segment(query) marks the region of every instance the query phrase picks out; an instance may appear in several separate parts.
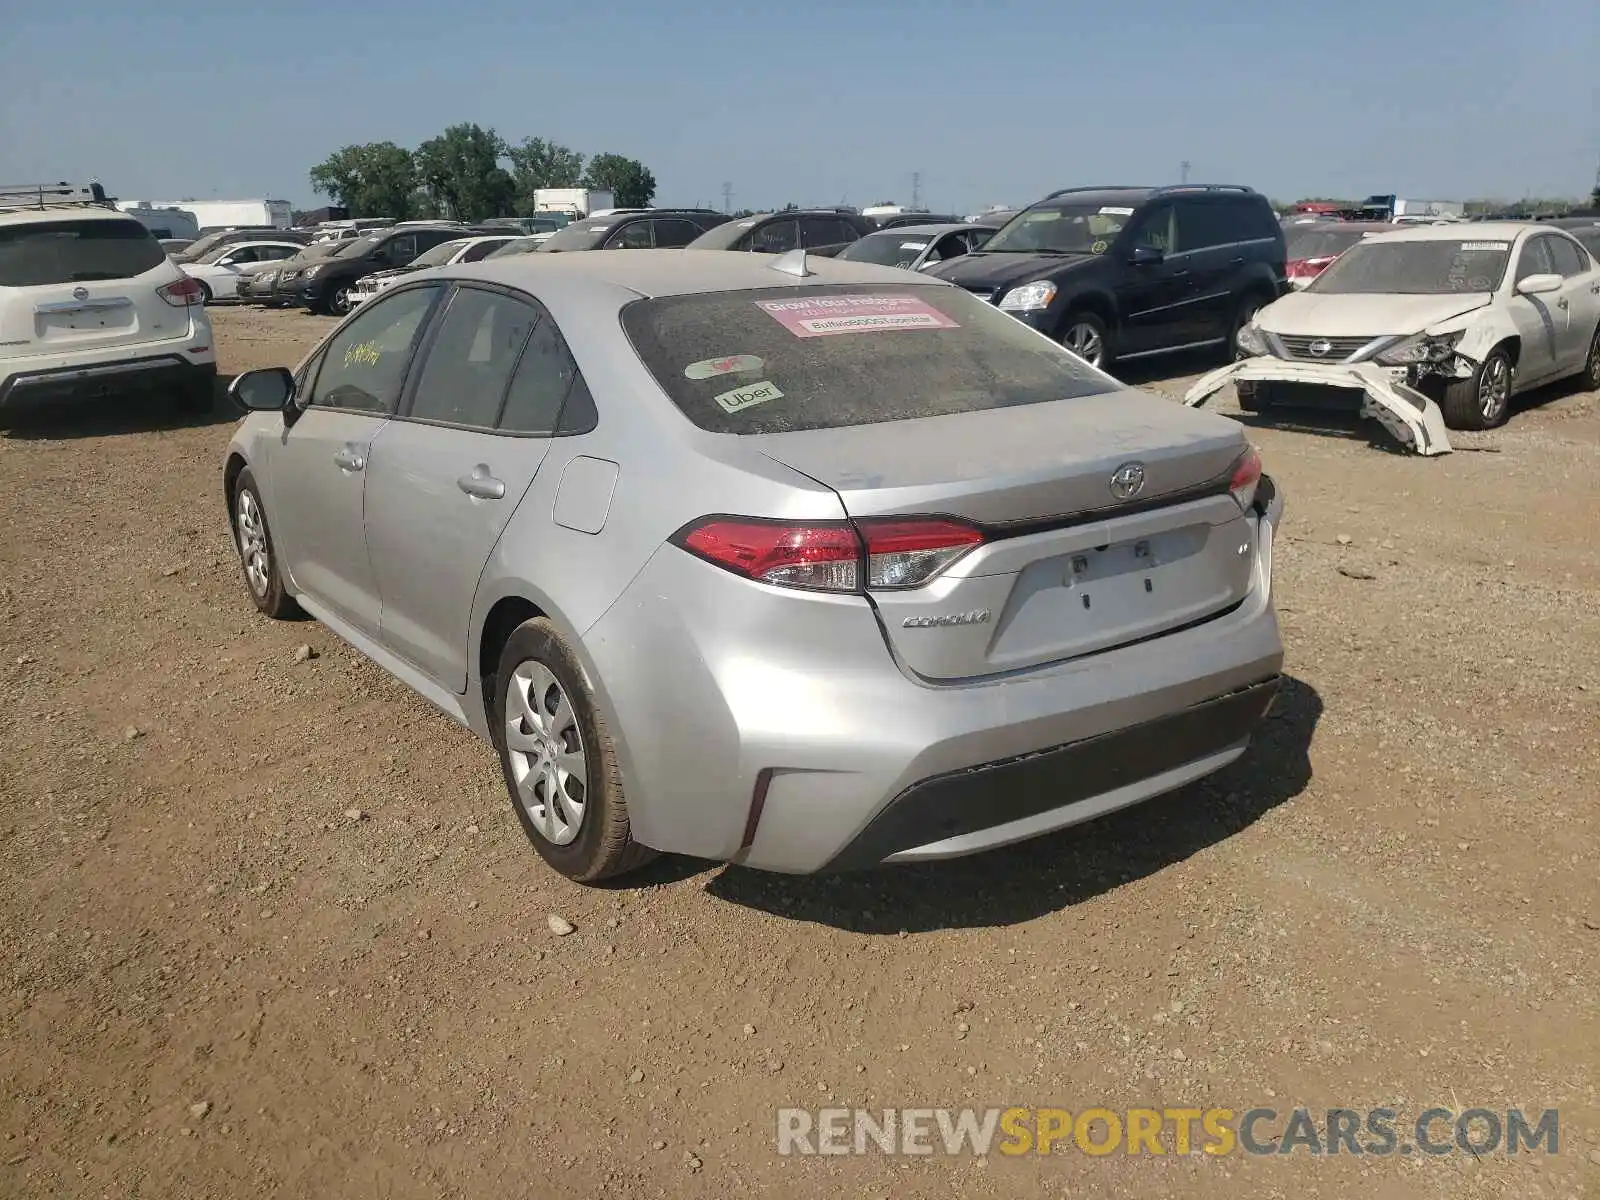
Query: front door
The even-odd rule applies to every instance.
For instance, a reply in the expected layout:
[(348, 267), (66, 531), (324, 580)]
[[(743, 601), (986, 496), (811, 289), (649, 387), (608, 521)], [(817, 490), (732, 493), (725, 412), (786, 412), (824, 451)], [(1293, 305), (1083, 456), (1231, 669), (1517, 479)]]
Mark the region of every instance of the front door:
[(1518, 255), (1512, 278), (1512, 293), (1508, 303), (1508, 311), (1520, 335), (1521, 348), (1517, 360), (1516, 374), (1518, 387), (1526, 387), (1555, 373), (1560, 326), (1565, 324), (1565, 313), (1559, 306), (1560, 292), (1526, 295), (1515, 292), (1515, 285), (1530, 276), (1555, 273), (1555, 266), (1549, 251), (1548, 238), (1534, 235), (1525, 241)]
[(1120, 251), (1130, 258), (1135, 248), (1157, 251), (1163, 256), (1158, 262), (1124, 262), (1120, 268), (1116, 293), (1122, 319), (1117, 344), (1119, 355), (1136, 354), (1182, 344), (1189, 340), (1184, 330), (1192, 292), (1192, 281), (1187, 257), (1178, 250), (1175, 208), (1170, 204), (1162, 204), (1145, 214)]
[[(488, 288), (462, 287), (455, 292), (427, 347), (400, 417), (387, 426), (375, 444), (367, 484), (367, 532), (382, 603), (381, 640), (439, 684), (459, 694), (468, 684), (470, 613), (483, 567), (543, 462), (576, 376), (576, 368), (552, 319), (533, 303)], [(529, 517), (548, 521), (548, 512)]]
[(311, 370), (298, 419), (286, 426), (271, 458), (268, 518), (296, 591), (323, 605), (364, 632), (377, 634), (380, 608), (364, 532), (364, 489), (373, 443), (395, 410), (415, 344), (441, 289), (436, 286), (407, 290), (374, 304), (332, 338)]

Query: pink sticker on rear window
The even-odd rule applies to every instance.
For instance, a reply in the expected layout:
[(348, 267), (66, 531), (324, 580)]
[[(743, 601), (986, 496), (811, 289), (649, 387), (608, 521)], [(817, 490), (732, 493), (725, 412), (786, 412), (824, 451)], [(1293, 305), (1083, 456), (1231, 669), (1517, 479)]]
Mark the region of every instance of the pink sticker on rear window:
[(924, 301), (909, 295), (828, 295), (789, 300), (759, 301), (757, 306), (772, 316), (797, 337), (806, 338), (851, 333), (914, 329), (959, 328), (958, 323)]

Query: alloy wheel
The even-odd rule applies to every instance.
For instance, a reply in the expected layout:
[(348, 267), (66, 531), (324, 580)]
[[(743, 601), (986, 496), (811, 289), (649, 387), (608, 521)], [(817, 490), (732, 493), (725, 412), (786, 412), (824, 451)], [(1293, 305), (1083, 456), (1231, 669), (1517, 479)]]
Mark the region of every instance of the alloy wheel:
[(1104, 344), (1100, 334), (1091, 324), (1079, 322), (1069, 327), (1063, 339), (1063, 345), (1093, 366), (1100, 367), (1104, 351)]
[(254, 492), (247, 487), (239, 490), (236, 502), (236, 523), (239, 548), (249, 586), (258, 598), (265, 598), (270, 584), (271, 558), (266, 536), (265, 523)]
[(1495, 423), (1509, 403), (1511, 372), (1509, 362), (1503, 355), (1496, 354), (1484, 365), (1479, 383), (1478, 396), (1480, 412), (1486, 422)]
[(505, 702), (505, 745), (518, 800), (534, 829), (555, 846), (573, 843), (581, 831), (587, 804), (587, 760), (576, 712), (562, 684), (548, 667), (534, 659), (520, 663), (507, 683)]

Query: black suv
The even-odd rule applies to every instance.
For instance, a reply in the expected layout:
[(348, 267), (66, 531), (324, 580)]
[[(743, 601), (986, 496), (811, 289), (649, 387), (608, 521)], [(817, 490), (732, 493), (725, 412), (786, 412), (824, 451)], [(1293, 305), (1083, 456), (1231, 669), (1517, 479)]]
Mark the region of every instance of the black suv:
[(691, 248), (700, 249), (746, 251), (779, 254), (802, 247), (809, 250), (825, 247), (838, 248), (877, 230), (872, 221), (853, 212), (824, 209), (759, 214), (729, 221), (691, 243)]
[(1231, 355), (1238, 331), (1263, 307), (1287, 291), (1284, 233), (1266, 197), (1250, 188), (1220, 185), (1187, 185), (1171, 187), (1096, 187), (1059, 190), (1018, 213), (978, 251), (934, 266), (928, 272), (984, 297), (1103, 369), (1114, 360), (1214, 344), (1226, 347)]
[(344, 243), (332, 255), (309, 262), (293, 259), (280, 271), (275, 287), (276, 296), (304, 306), (316, 313), (344, 316), (351, 310), (350, 289), (360, 279), (375, 272), (409, 265), (419, 254), (444, 242), (472, 235), (470, 231), (458, 226), (400, 226), (381, 230)]
[(699, 238), (705, 231), (728, 220), (728, 216), (707, 210), (669, 210), (660, 209), (608, 213), (573, 222), (553, 235), (542, 245), (541, 250), (552, 252), (616, 249), (682, 248)]

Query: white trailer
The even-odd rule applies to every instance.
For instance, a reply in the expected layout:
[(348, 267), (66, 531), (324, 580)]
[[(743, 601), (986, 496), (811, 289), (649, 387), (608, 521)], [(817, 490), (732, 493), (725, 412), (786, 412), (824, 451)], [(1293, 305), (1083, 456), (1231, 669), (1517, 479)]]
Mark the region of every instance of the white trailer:
[(139, 221), (158, 239), (183, 239), (196, 240), (199, 236), (199, 224), (191, 212), (175, 207), (122, 206), (121, 211)]
[(613, 192), (605, 189), (571, 188), (548, 188), (534, 190), (534, 207), (536, 212), (553, 212), (564, 213), (573, 218), (581, 218), (602, 210), (615, 208)]
[(180, 208), (194, 215), (201, 233), (213, 230), (251, 227), (290, 228), (292, 207), (289, 201), (265, 199), (198, 201), (200, 200), (126, 200), (118, 202), (118, 207), (125, 211), (132, 207)]

